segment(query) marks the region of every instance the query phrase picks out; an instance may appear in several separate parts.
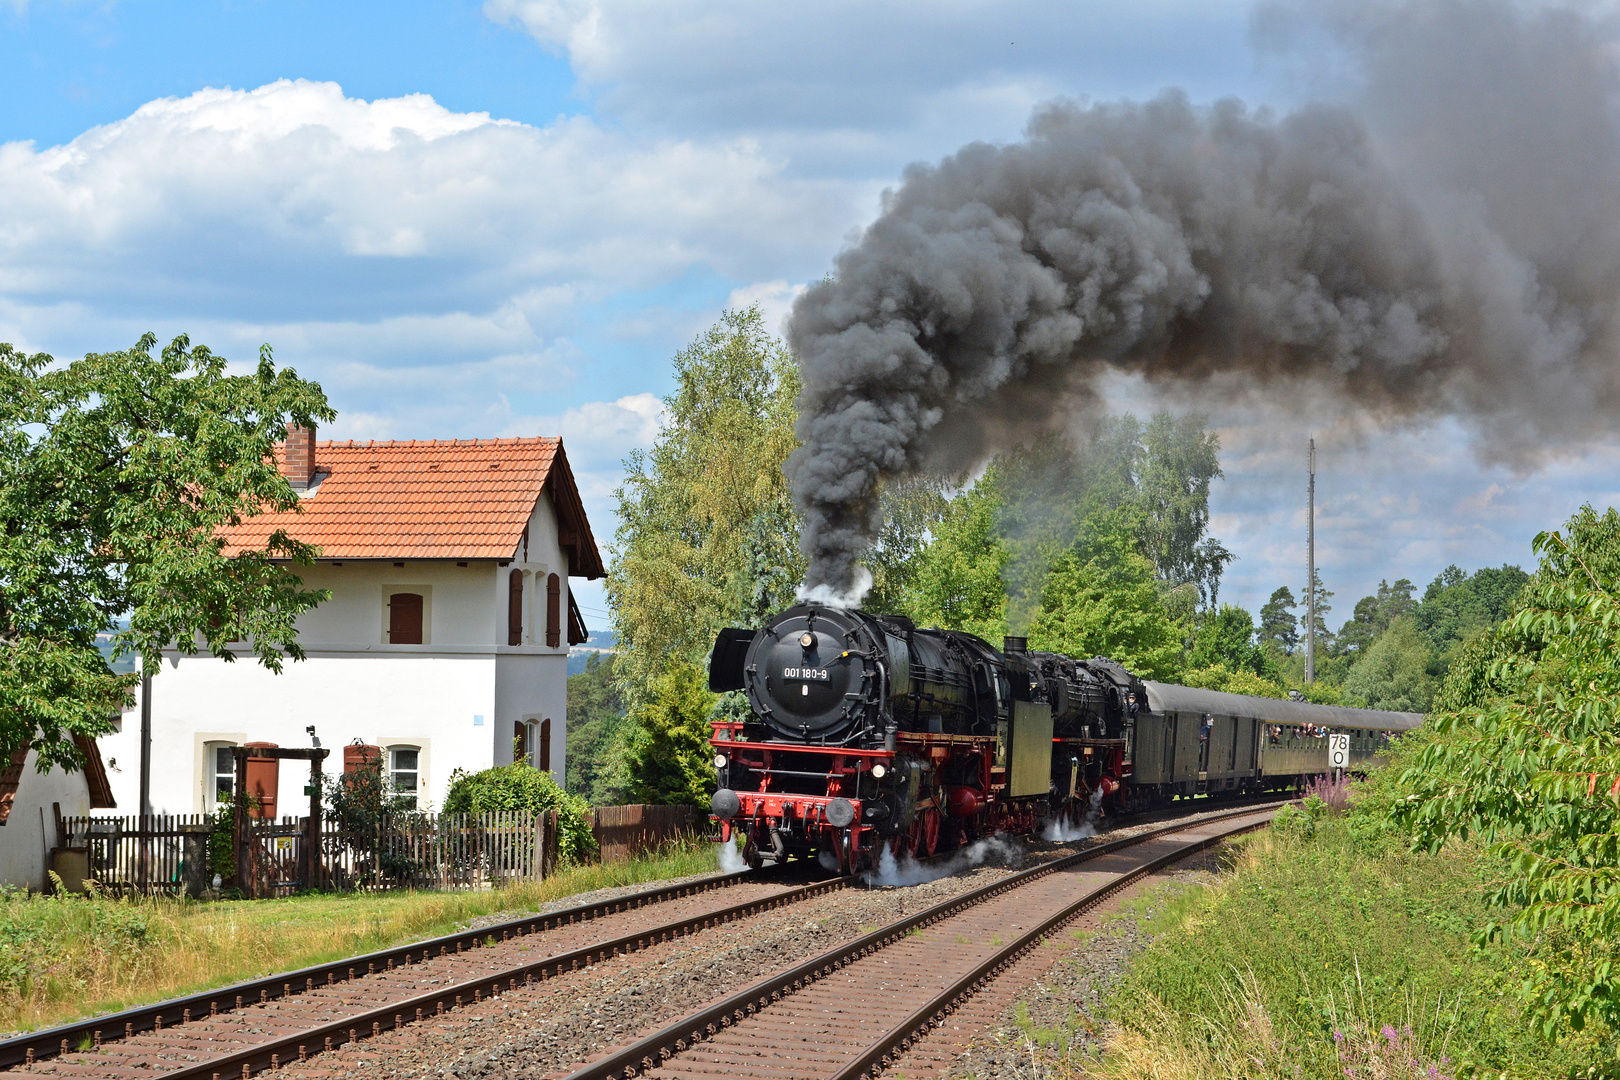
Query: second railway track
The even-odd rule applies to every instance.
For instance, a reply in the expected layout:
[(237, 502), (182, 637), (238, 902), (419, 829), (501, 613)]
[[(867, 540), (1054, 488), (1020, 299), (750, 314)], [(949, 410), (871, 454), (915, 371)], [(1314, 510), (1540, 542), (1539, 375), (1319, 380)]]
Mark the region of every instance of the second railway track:
[[(237, 1080), (428, 1019), (664, 942), (835, 892), (854, 882), (842, 877), (803, 885), (775, 877), (719, 876), (518, 920), (107, 1017), (0, 1043), (0, 1064), (22, 1066), (16, 1071), (78, 1077), (162, 1076), (166, 1080)], [(1096, 846), (967, 892), (792, 969), (782, 985), (747, 1001), (757, 986), (683, 1020), (672, 1030), (611, 1052), (576, 1074), (580, 1079), (635, 1076), (657, 1067), (660, 1075), (740, 1075), (729, 1058), (705, 1063), (698, 1044), (724, 1045), (760, 1011), (810, 1008), (786, 1024), (791, 1031), (814, 1013), (816, 996), (840, 983), (829, 975), (867, 958), (886, 970), (912, 946), (934, 941), (922, 964), (936, 974), (951, 972), (984, 952), (1023, 951), (1000, 940), (1009, 933), (1022, 943), (1029, 915), (1003, 912), (1008, 897), (1039, 908), (1073, 888), (1077, 869), (1109, 879), (1108, 859), (1200, 827), (1219, 839), (1218, 822), (1268, 816), (1269, 808), (1221, 813)], [(892, 1002), (849, 1029), (834, 1019), (823, 1039), (856, 1041), (892, 1020)], [(1092, 892), (1110, 893), (1146, 871), (1125, 869)], [(874, 1063), (912, 1036), (899, 1034), (879, 1048)], [(1160, 860), (1178, 858), (1192, 849), (1182, 842)], [(947, 932), (933, 924), (951, 919), (966, 920)], [(760, 1076), (783, 1076), (767, 1066)]]
[[(269, 977), (17, 1037), (0, 1043), (0, 1069), (21, 1067), (46, 1075), (97, 1077), (121, 1075), (234, 1077), (315, 1053), (372, 1032), (378, 1010), (394, 1009), (385, 1026), (434, 1014), (570, 970), (729, 921), (847, 887), (854, 879), (836, 878), (806, 883), (787, 874), (758, 876), (742, 873), (717, 875), (571, 907)], [(309, 1034), (290, 1054), (259, 1048), (281, 1042), (293, 1030)]]

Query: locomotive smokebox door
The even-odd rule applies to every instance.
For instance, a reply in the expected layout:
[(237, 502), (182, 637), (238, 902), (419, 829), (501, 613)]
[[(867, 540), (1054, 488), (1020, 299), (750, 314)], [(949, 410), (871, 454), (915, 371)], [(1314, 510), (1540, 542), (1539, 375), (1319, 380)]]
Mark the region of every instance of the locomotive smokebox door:
[(1053, 724), (1050, 704), (1015, 701), (1012, 725), (1008, 795), (1014, 798), (1049, 794), (1051, 785), (1051, 767)]

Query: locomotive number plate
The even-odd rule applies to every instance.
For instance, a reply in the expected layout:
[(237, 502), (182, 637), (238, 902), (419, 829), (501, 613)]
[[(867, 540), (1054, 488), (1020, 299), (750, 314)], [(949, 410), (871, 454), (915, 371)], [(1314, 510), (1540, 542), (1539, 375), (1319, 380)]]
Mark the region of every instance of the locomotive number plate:
[(826, 669), (818, 668), (786, 667), (783, 671), (783, 678), (791, 680), (817, 681), (826, 682), (830, 681), (830, 674)]

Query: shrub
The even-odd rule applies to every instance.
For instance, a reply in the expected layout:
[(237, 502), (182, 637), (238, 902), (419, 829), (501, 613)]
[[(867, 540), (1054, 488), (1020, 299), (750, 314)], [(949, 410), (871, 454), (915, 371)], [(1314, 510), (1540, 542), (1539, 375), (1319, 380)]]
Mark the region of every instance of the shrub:
[(1320, 775), (1309, 778), (1304, 789), (1307, 799), (1315, 798), (1330, 812), (1337, 815), (1345, 812), (1350, 804), (1351, 782), (1347, 774), (1336, 778), (1328, 775)]
[(446, 813), (477, 813), (507, 811), (525, 811), (536, 814), (557, 810), (559, 823), (559, 854), (565, 860), (576, 863), (584, 862), (596, 852), (596, 843), (592, 831), (590, 810), (584, 800), (562, 790), (548, 773), (521, 762), (510, 765), (495, 767), (471, 774), (459, 769), (452, 773), (450, 789), (445, 804)]

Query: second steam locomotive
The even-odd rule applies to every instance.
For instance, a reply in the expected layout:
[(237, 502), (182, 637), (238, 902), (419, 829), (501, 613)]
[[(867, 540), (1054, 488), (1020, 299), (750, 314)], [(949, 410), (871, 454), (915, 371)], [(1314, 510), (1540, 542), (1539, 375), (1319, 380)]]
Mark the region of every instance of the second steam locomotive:
[(1390, 735), (1415, 727), (1421, 716), (1237, 695), (1144, 681), (1117, 662), (1030, 651), (1022, 638), (1008, 638), (1000, 651), (970, 633), (916, 628), (907, 618), (804, 603), (779, 613), (758, 630), (722, 630), (710, 657), (710, 689), (746, 692), (749, 718), (715, 721), (713, 743), (719, 783), (711, 807), (724, 839), (740, 838), (751, 864), (817, 853), (847, 871), (870, 865), (884, 849), (923, 856), (996, 831), (1033, 832), (1046, 820), (1145, 807), (1179, 796), (1229, 794), (1296, 787), (1310, 774), (1327, 772), (1328, 735), (1349, 735), (1351, 768), (1363, 768)]

